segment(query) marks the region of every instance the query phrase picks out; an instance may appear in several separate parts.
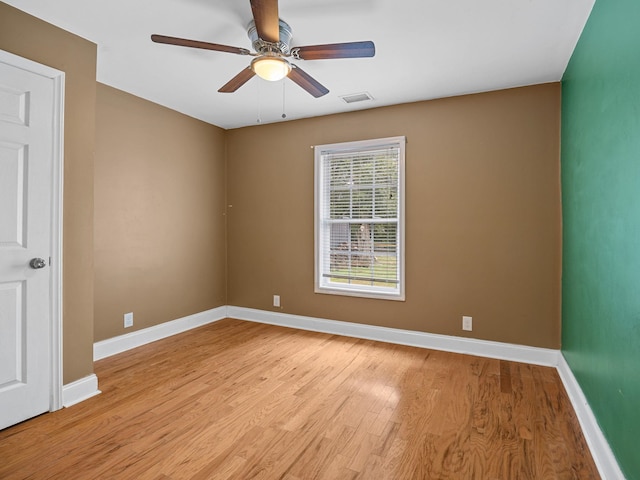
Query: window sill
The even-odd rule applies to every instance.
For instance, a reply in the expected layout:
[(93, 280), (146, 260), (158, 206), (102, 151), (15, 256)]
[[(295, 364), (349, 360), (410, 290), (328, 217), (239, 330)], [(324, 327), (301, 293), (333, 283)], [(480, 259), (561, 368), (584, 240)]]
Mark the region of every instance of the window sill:
[(376, 292), (369, 290), (361, 290), (353, 288), (347, 288), (325, 287), (315, 286), (314, 292), (318, 294), (323, 294), (355, 297), (384, 300), (401, 301), (405, 301), (405, 297), (404, 292), (399, 293), (393, 292), (383, 292), (385, 291)]

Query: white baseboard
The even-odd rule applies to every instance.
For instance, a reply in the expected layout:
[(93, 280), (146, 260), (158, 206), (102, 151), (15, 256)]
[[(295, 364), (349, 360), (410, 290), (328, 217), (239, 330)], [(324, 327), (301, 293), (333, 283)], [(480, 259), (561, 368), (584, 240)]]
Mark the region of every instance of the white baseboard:
[(279, 313), (233, 306), (228, 306), (227, 315), (231, 318), (319, 332), (425, 348), (514, 361), (546, 366), (557, 366), (559, 354), (558, 350), (549, 349), (458, 337), (361, 324)]
[(561, 353), (557, 369), (577, 416), (585, 438), (601, 476), (605, 479), (617, 480), (625, 478), (609, 445), (593, 413), (581, 388), (563, 355)]
[(198, 313), (127, 334), (94, 343), (93, 352), (94, 361), (102, 359), (161, 339), (226, 318), (227, 316), (227, 306), (222, 306), (210, 310)]
[(98, 389), (98, 378), (94, 373), (88, 376), (63, 386), (62, 393), (62, 399), (63, 407), (69, 407), (88, 399), (101, 393)]

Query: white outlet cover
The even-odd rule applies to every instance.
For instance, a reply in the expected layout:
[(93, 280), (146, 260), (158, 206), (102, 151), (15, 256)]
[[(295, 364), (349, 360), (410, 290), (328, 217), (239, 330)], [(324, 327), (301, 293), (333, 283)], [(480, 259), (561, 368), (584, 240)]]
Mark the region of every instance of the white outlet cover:
[(124, 326), (125, 328), (132, 327), (133, 325), (133, 312), (129, 312), (129, 313), (124, 314)]
[(466, 331), (472, 331), (472, 317), (470, 316), (463, 316), (462, 319), (462, 329)]
[(280, 296), (278, 295), (273, 295), (273, 306), (276, 307), (280, 307)]

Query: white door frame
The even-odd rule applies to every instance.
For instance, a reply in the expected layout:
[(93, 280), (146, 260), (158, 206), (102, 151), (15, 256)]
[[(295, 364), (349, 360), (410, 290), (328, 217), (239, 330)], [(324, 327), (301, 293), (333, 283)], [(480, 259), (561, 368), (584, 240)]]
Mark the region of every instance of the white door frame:
[(62, 284), (63, 200), (64, 97), (65, 85), (65, 73), (56, 69), (35, 62), (4, 51), (0, 49), (0, 61), (7, 64), (52, 80), (54, 89), (53, 122), (52, 178), (51, 215), (50, 237), (51, 241), (50, 284), (50, 324), (51, 340), (50, 403), (49, 410), (54, 411), (62, 408), (62, 388), (63, 384), (62, 367)]

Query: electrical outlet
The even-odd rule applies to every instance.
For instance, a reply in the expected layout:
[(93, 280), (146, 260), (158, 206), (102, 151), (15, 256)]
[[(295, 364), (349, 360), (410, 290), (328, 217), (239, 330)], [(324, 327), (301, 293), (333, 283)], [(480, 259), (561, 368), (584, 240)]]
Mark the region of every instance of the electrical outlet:
[(129, 312), (124, 314), (124, 328), (128, 328), (133, 326), (133, 312)]
[(276, 307), (280, 307), (280, 296), (278, 295), (273, 295), (273, 306)]
[(462, 329), (466, 331), (472, 331), (472, 317), (470, 316), (463, 316), (462, 319)]

